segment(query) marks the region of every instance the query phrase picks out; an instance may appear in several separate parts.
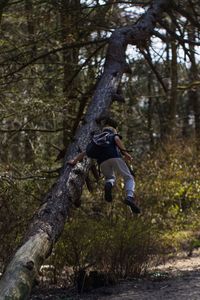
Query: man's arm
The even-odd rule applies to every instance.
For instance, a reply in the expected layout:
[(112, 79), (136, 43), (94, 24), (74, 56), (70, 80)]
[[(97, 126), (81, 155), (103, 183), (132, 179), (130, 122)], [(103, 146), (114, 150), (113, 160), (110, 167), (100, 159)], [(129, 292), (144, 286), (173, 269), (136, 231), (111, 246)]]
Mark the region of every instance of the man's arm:
[(85, 155), (86, 155), (86, 151), (82, 151), (84, 152), (79, 153), (76, 157), (68, 161), (67, 163), (71, 165), (76, 165), (77, 162), (82, 161)]
[(120, 136), (115, 136), (115, 140), (116, 144), (122, 153), (123, 155), (124, 153), (125, 159), (130, 160), (134, 159), (131, 157), (131, 156), (126, 150), (123, 143), (119, 137)]

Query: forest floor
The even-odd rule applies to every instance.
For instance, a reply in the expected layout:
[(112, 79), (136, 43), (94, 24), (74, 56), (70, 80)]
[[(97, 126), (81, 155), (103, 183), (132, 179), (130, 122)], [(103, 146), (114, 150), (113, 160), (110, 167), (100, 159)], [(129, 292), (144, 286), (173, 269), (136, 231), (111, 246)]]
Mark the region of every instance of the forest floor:
[(90, 292), (79, 295), (73, 291), (61, 289), (46, 289), (38, 288), (32, 293), (31, 300), (109, 300), (163, 300), (200, 300), (200, 250), (193, 253), (192, 257), (188, 257), (183, 255), (151, 270), (148, 276), (144, 278), (122, 281), (113, 286), (96, 289)]

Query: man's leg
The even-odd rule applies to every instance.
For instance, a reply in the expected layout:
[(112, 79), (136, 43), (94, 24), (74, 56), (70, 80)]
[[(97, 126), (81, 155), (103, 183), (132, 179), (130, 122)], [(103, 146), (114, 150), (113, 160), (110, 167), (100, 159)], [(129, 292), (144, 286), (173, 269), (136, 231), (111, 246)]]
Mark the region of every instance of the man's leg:
[(100, 165), (101, 171), (103, 174), (105, 178), (105, 184), (104, 189), (105, 195), (105, 199), (107, 202), (111, 202), (112, 200), (112, 188), (114, 184), (116, 179), (115, 176), (112, 164), (110, 163), (110, 159), (108, 159)]
[(134, 178), (131, 173), (127, 165), (123, 159), (119, 158), (115, 158), (113, 162), (114, 166), (114, 170), (122, 176), (124, 180), (126, 194), (125, 203), (126, 204), (130, 207), (133, 213), (140, 213), (140, 209), (139, 208), (135, 203), (134, 195), (135, 187), (135, 183)]

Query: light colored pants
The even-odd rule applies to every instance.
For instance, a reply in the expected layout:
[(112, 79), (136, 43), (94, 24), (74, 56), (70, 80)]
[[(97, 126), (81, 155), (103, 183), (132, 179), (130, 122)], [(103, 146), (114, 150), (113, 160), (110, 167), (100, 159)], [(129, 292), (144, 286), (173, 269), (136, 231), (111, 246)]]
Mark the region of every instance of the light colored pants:
[(133, 176), (132, 176), (128, 167), (124, 160), (121, 158), (113, 158), (109, 159), (100, 164), (100, 167), (103, 174), (105, 178), (106, 182), (111, 182), (113, 186), (116, 180), (115, 173), (116, 173), (122, 177), (123, 178), (125, 187), (126, 195), (127, 196), (133, 197), (134, 192), (135, 188), (135, 182)]

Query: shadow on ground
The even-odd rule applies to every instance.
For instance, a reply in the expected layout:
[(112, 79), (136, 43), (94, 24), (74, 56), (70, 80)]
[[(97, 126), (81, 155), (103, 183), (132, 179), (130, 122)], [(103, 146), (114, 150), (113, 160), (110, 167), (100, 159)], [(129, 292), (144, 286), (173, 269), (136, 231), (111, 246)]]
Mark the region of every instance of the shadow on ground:
[(151, 270), (150, 274), (145, 278), (135, 279), (123, 281), (114, 286), (96, 289), (89, 293), (79, 295), (73, 290), (57, 289), (59, 288), (49, 289), (40, 289), (38, 288), (34, 290), (30, 299), (33, 300), (87, 300), (141, 300), (200, 300), (200, 258), (199, 253), (190, 258), (184, 257), (180, 257), (173, 260), (164, 265), (159, 266), (155, 269)]

